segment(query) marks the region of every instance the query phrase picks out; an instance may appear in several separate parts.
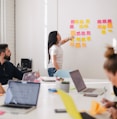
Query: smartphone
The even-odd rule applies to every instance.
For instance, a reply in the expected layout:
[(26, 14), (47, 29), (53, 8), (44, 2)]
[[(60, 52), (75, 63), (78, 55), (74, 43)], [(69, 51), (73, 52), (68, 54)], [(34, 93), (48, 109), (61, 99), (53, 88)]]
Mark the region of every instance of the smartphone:
[(96, 118), (92, 116), (85, 112), (80, 112), (81, 115), (83, 119), (96, 119)]
[(55, 112), (58, 113), (65, 113), (68, 112), (64, 109), (55, 109)]

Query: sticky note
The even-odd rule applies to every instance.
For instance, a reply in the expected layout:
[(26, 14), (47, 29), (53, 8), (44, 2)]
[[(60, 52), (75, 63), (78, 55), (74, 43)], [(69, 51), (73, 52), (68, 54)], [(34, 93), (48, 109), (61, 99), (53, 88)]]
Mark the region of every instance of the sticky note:
[(70, 35), (73, 36), (77, 35), (76, 34), (76, 31), (74, 30), (72, 30)]
[(70, 46), (74, 46), (74, 42), (70, 42)]
[(97, 20), (98, 25), (99, 24), (102, 23), (101, 20)]
[(84, 27), (85, 28), (87, 29), (89, 27), (88, 24), (85, 24)]
[(81, 33), (80, 32), (76, 32), (77, 36), (80, 36)]
[(108, 32), (112, 32), (112, 29), (109, 29)]
[(102, 30), (101, 32), (103, 35), (106, 34), (106, 30)]
[(90, 41), (91, 39), (91, 37), (89, 35), (87, 38), (87, 41)]
[(85, 42), (86, 40), (86, 38), (84, 37), (82, 37), (82, 42)]
[(71, 24), (74, 24), (74, 20), (71, 20)]
[(82, 29), (84, 28), (84, 25), (79, 25), (79, 28)]
[(97, 27), (99, 29), (103, 28), (101, 27), (103, 26), (99, 24)]
[(108, 28), (112, 28), (112, 26), (113, 28), (112, 23), (108, 23), (107, 26)]
[(87, 30), (86, 35), (91, 35), (91, 33), (92, 32), (88, 31)]
[(83, 32), (82, 30), (81, 35), (84, 36), (85, 34), (84, 30)]
[(86, 43), (82, 43), (82, 47), (86, 47)]
[(112, 23), (112, 20), (110, 19), (108, 19), (108, 23)]
[(107, 23), (107, 20), (105, 19), (101, 21), (104, 23)]
[(79, 37), (76, 38), (77, 41), (81, 41), (81, 38)]
[(102, 25), (102, 29), (106, 29), (108, 27), (106, 25)]
[(77, 20), (75, 20), (75, 24), (78, 24), (79, 21)]
[(80, 22), (79, 20), (80, 24), (84, 24), (84, 20), (80, 20)]
[(74, 29), (74, 25), (70, 25), (70, 29)]
[(89, 24), (90, 23), (90, 19), (86, 19), (86, 23)]
[(75, 46), (76, 48), (80, 48), (81, 46), (81, 44), (80, 43), (76, 43)]

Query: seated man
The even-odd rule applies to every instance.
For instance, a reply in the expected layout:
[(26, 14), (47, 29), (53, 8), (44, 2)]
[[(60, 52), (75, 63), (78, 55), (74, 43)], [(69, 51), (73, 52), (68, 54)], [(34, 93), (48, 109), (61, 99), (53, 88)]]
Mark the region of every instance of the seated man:
[(23, 73), (16, 68), (12, 63), (5, 59), (5, 52), (8, 48), (8, 44), (0, 44), (0, 83), (3, 85), (8, 83), (8, 80), (12, 80), (14, 78), (18, 78), (16, 79), (22, 80), (23, 74)]

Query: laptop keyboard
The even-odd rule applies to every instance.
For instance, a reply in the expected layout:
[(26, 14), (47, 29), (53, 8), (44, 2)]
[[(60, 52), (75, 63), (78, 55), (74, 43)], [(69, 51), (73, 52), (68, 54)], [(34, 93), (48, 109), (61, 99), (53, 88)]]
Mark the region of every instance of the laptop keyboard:
[(84, 92), (94, 92), (92, 91), (97, 90), (92, 88), (88, 88), (83, 91)]

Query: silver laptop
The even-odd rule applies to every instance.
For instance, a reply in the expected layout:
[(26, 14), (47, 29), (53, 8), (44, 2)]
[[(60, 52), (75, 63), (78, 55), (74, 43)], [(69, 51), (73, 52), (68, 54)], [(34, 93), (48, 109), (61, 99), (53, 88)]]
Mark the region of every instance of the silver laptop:
[(4, 105), (2, 105), (1, 104), (0, 109), (5, 111), (6, 112), (17, 113), (15, 114), (20, 113), (26, 113), (36, 108), (38, 100), (38, 98), (40, 87), (40, 83), (29, 82), (15, 81), (11, 81), (13, 80), (9, 81), (8, 86), (8, 88), (6, 92), (6, 96), (5, 98)]
[(23, 76), (22, 80), (25, 81), (32, 82), (36, 82), (37, 78), (38, 78), (36, 74), (36, 72), (26, 72), (28, 73), (24, 73)]
[(106, 90), (99, 88), (87, 88), (83, 79), (79, 71), (80, 70), (74, 70), (76, 71), (72, 71), (71, 70), (70, 75), (77, 90), (79, 92), (87, 96), (89, 95), (90, 97), (91, 95), (97, 97), (95, 96), (102, 95), (105, 91)]

